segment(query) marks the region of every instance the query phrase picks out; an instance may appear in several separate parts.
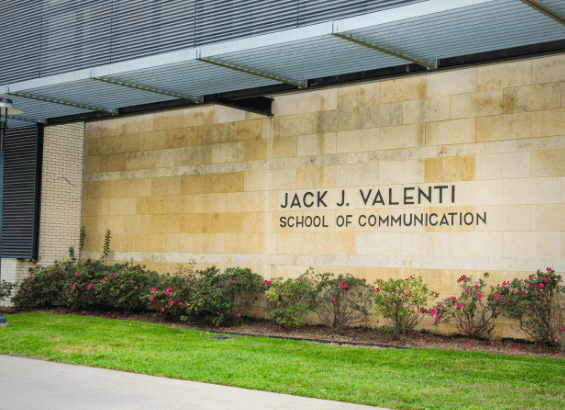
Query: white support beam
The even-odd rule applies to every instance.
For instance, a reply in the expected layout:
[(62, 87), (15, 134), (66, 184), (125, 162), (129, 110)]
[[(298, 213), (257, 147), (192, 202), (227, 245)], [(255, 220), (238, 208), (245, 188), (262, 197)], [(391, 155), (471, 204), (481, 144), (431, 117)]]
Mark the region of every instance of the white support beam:
[(45, 102), (63, 105), (94, 111), (98, 111), (105, 112), (113, 114), (117, 114), (117, 110), (113, 109), (108, 109), (94, 106), (86, 104), (78, 103), (56, 99), (51, 98), (43, 96), (35, 95), (23, 92), (15, 92), (11, 91), (7, 94), (23, 98), (32, 99)]
[(333, 33), (334, 36), (363, 46), (369, 48), (391, 55), (395, 57), (399, 58), (427, 67), (428, 69), (437, 68), (437, 63), (419, 58), (413, 57), (408, 55), (402, 51), (394, 49), (391, 45), (383, 45), (377, 44), (373, 42), (363, 38), (352, 34)]
[(207, 57), (199, 57), (198, 60), (207, 63), (238, 71), (257, 76), (277, 81), (295, 86), (299, 88), (306, 88), (307, 84), (306, 80), (295, 80), (286, 78), (273, 73), (269, 73), (263, 70), (256, 68), (252, 67), (248, 67), (241, 65), (228, 62), (217, 58)]
[(532, 0), (520, 0), (525, 4), (544, 14), (549, 17), (565, 26), (565, 17), (558, 13), (546, 7), (538, 1)]
[(203, 96), (194, 96), (171, 91), (164, 90), (155, 88), (150, 86), (142, 85), (128, 80), (120, 79), (110, 79), (102, 77), (93, 77), (92, 80), (95, 80), (116, 85), (159, 94), (165, 95), (178, 98), (192, 101), (198, 103), (203, 103)]

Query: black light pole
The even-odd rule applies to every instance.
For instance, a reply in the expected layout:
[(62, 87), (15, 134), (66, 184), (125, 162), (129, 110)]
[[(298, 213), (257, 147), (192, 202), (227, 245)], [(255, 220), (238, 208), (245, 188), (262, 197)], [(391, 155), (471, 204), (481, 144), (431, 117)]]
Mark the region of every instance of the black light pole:
[[(4, 172), (4, 140), (6, 133), (8, 117), (10, 115), (14, 115), (23, 114), (23, 111), (14, 108), (11, 100), (6, 98), (0, 98), (0, 284), (1, 282), (1, 268), (2, 246), (2, 222), (3, 200)], [(0, 327), (8, 325), (4, 316), (0, 312)]]

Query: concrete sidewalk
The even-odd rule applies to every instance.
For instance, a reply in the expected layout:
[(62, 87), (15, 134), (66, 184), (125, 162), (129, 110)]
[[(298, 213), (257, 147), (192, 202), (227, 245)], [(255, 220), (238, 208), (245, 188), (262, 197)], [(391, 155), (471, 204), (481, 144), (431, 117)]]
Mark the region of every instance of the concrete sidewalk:
[(265, 410), (278, 409), (307, 410), (374, 410), (379, 408), (374, 407), (251, 390), (196, 382), (178, 380), (118, 371), (65, 364), (0, 355), (0, 409), (5, 410), (38, 409), (107, 410), (157, 409), (164, 410), (172, 409), (193, 410), (207, 409), (222, 410)]

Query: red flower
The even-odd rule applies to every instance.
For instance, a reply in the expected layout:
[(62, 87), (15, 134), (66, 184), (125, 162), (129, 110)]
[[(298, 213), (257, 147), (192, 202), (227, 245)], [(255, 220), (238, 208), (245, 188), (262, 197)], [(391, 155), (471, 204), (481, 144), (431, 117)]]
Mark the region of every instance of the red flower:
[(481, 293), (477, 293), (477, 298), (480, 298), (478, 299), (482, 298), (482, 297)]
[(548, 266), (546, 269), (547, 272), (550, 272), (551, 270)]
[(78, 276), (79, 276), (79, 272), (76, 272), (75, 275)]
[(451, 298), (453, 302), (456, 302), (456, 297), (454, 296)]
[(457, 309), (462, 309), (463, 308), (463, 304), (459, 303), (457, 307), (459, 308)]

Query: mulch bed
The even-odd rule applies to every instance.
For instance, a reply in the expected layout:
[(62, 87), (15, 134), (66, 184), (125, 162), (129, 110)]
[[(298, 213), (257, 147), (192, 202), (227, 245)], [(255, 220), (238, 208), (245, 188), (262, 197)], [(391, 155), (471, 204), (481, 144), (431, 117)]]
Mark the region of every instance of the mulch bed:
[(129, 314), (119, 311), (72, 311), (66, 308), (44, 309), (32, 309), (0, 308), (3, 314), (14, 314), (33, 311), (47, 313), (72, 314), (95, 317), (101, 317), (118, 320), (134, 320), (161, 324), (169, 326), (190, 328), (227, 334), (241, 334), (253, 336), (262, 336), (282, 338), (305, 339), (328, 342), (343, 345), (363, 346), (375, 348), (396, 347), (404, 348), (439, 349), (485, 352), (489, 353), (535, 357), (548, 357), (565, 359), (565, 353), (558, 348), (537, 344), (522, 340), (506, 339), (493, 341), (468, 339), (460, 335), (442, 335), (421, 331), (414, 331), (396, 338), (384, 329), (375, 329), (363, 327), (349, 328), (342, 334), (333, 333), (328, 327), (320, 325), (309, 325), (288, 329), (279, 329), (276, 323), (247, 318), (240, 324), (230, 327), (216, 327), (203, 323), (194, 323), (172, 322), (148, 312), (137, 314)]

